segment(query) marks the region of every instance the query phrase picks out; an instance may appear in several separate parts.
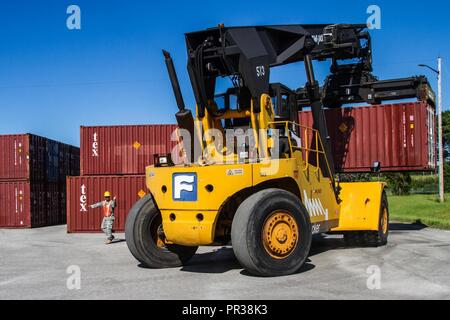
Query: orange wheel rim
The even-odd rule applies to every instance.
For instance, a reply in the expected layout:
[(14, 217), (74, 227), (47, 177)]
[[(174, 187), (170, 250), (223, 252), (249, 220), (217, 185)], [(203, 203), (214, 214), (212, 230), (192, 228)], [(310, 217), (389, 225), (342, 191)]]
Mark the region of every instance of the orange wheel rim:
[(162, 248), (164, 248), (165, 247), (165, 243), (163, 239), (162, 240), (160, 236), (157, 236), (157, 242), (156, 240), (157, 247)]
[(272, 258), (279, 259), (284, 259), (291, 255), (297, 245), (299, 237), (298, 226), (294, 217), (289, 213), (285, 211), (275, 211), (267, 217), (264, 223), (263, 228), (262, 240), (266, 251)]
[(386, 234), (388, 231), (388, 218), (387, 209), (385, 208), (383, 209), (382, 224), (382, 230), (383, 234)]
[(157, 217), (151, 222), (150, 229), (150, 234), (151, 232), (153, 242), (155, 243), (158, 248), (165, 248), (166, 244), (164, 234), (162, 228), (162, 221), (161, 217)]

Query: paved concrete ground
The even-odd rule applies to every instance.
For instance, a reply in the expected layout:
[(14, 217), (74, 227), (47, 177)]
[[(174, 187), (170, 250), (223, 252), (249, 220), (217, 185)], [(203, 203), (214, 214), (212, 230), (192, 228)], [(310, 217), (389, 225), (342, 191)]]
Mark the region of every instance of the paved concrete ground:
[[(275, 278), (261, 278), (248, 275), (238, 264), (231, 248), (202, 248), (189, 265), (182, 268), (161, 270), (142, 269), (129, 253), (124, 240), (106, 247), (102, 234), (65, 234), (65, 226), (28, 230), (0, 230), (0, 299), (216, 299), (450, 299), (450, 232), (436, 230), (413, 225), (393, 224), (388, 246), (380, 248), (345, 248), (339, 236), (318, 237), (314, 240), (309, 261), (299, 274)], [(66, 271), (70, 265), (79, 265), (81, 272), (81, 290), (68, 290), (66, 283), (69, 276)], [(367, 286), (368, 275), (367, 270), (372, 264), (378, 266), (381, 274), (380, 289), (369, 290)], [(118, 238), (124, 238), (123, 234), (119, 234)]]

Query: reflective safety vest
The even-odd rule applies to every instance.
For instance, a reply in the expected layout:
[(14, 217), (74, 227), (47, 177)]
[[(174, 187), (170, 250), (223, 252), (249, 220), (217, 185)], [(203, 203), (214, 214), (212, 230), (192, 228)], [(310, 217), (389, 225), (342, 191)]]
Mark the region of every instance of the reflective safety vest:
[(113, 214), (112, 201), (108, 202), (104, 201), (103, 204), (103, 213), (105, 217), (109, 217)]

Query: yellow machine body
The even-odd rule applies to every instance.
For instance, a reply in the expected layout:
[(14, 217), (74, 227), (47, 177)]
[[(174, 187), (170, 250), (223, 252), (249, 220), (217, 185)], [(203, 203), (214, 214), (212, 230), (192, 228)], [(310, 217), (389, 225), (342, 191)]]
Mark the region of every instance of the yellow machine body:
[(339, 220), (339, 226), (331, 230), (336, 232), (347, 231), (377, 231), (379, 228), (380, 211), (382, 195), (386, 184), (382, 182), (354, 182), (350, 183), (341, 183), (340, 185), (342, 189), (340, 193), (341, 203), (341, 212)]
[[(189, 246), (209, 245), (214, 243), (218, 232), (218, 223), (222, 216), (232, 217), (237, 208), (230, 205), (235, 200), (244, 198), (262, 189), (279, 188), (287, 190), (297, 195), (309, 213), (313, 233), (322, 233), (332, 231), (369, 230), (378, 230), (379, 211), (382, 192), (384, 187), (383, 183), (340, 183), (341, 191), (336, 197), (332, 179), (325, 177), (320, 168), (310, 163), (311, 155), (319, 162), (319, 157), (323, 157), (325, 152), (317, 130), (304, 127), (290, 121), (280, 122), (274, 121), (272, 101), (268, 95), (261, 95), (261, 112), (257, 114), (253, 112), (230, 110), (217, 119), (207, 114), (196, 122), (197, 133), (203, 142), (203, 161), (194, 164), (160, 167), (150, 166), (146, 168), (146, 183), (161, 214), (166, 242)], [(241, 117), (250, 118), (260, 158), (255, 162), (238, 163), (236, 154), (228, 152), (223, 146), (219, 146), (208, 133), (212, 129), (223, 131), (220, 120)], [(289, 135), (289, 156), (284, 155), (277, 159), (271, 159), (268, 155), (268, 151), (272, 146), (271, 136), (267, 135), (268, 130), (282, 125), (300, 127), (315, 143), (315, 149), (308, 146), (294, 146)], [(192, 198), (180, 199), (180, 193), (187, 190), (196, 194)], [(230, 221), (222, 221), (222, 224), (232, 225)], [(188, 180), (180, 181), (177, 177)]]
[[(271, 160), (271, 164), (237, 164), (229, 165), (225, 164), (206, 166), (147, 167), (147, 184), (162, 215), (164, 232), (168, 243), (172, 243), (195, 246), (200, 245), (209, 245), (214, 243), (217, 222), (223, 206), (229, 199), (243, 190), (255, 188), (262, 185), (266, 188), (271, 187), (282, 187), (283, 182), (291, 181), (296, 185), (300, 199), (310, 215), (313, 233), (320, 233), (332, 231), (378, 230), (380, 204), (384, 183), (341, 183), (340, 204), (336, 201), (329, 179), (323, 177), (318, 169), (312, 166), (305, 170), (300, 169), (306, 166), (302, 160), (301, 152), (296, 152), (294, 158), (289, 159)], [(175, 201), (173, 197), (175, 191), (173, 181), (174, 175), (183, 173), (196, 174), (196, 183), (197, 197), (195, 201)], [(278, 165), (279, 169), (276, 174), (270, 175), (265, 174), (270, 165)]]
[[(184, 245), (208, 245), (214, 243), (215, 229), (221, 207), (230, 198), (243, 190), (253, 188), (266, 182), (266, 187), (270, 187), (273, 181), (273, 188), (278, 186), (277, 181), (289, 179), (298, 186), (300, 194), (308, 201), (307, 207), (315, 206), (311, 215), (311, 224), (323, 224), (326, 229), (338, 226), (339, 210), (330, 186), (330, 180), (322, 177), (318, 178), (305, 172), (300, 172), (297, 158), (275, 160), (280, 167), (276, 174), (266, 175), (269, 165), (260, 163), (254, 164), (244, 164), (201, 166), (186, 167), (182, 166), (155, 168), (156, 167), (147, 167), (147, 184), (152, 193), (162, 215), (164, 231), (167, 241)], [(197, 196), (196, 201), (175, 201), (173, 196), (175, 191), (173, 181), (174, 174), (196, 174), (196, 186)], [(202, 220), (198, 219), (199, 213), (203, 216)]]

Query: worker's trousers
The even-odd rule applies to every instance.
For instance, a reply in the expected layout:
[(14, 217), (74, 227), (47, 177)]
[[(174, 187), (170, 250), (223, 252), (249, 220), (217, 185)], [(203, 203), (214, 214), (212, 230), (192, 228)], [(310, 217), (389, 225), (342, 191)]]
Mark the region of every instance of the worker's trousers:
[(111, 217), (104, 217), (102, 223), (101, 228), (102, 230), (106, 235), (108, 239), (109, 240), (113, 240), (114, 238), (112, 234), (112, 232), (114, 221), (115, 220), (114, 216), (109, 216)]

